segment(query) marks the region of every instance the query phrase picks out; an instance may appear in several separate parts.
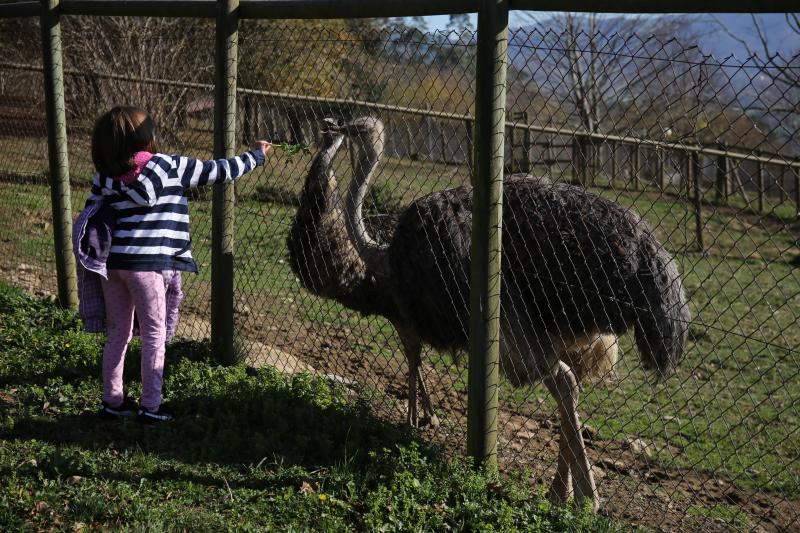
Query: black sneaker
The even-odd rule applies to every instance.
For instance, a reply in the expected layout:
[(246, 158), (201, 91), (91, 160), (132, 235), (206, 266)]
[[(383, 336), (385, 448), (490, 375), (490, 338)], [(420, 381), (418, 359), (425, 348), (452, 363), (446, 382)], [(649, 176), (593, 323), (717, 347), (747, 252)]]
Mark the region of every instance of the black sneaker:
[(174, 419), (173, 415), (166, 411), (161, 405), (157, 411), (151, 411), (143, 407), (140, 407), (137, 414), (137, 422), (147, 425), (155, 425), (171, 421)]
[(113, 407), (104, 401), (101, 403), (101, 407), (98, 414), (101, 418), (108, 420), (113, 420), (123, 418), (127, 418), (135, 416), (139, 407), (136, 402), (129, 397), (125, 396), (122, 402), (119, 406)]

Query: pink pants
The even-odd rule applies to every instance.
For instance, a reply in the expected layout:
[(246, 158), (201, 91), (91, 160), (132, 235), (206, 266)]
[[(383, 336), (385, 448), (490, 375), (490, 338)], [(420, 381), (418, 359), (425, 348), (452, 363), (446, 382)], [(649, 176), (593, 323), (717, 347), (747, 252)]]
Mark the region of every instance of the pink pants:
[(160, 407), (166, 336), (166, 310), (164, 277), (160, 271), (146, 272), (119, 270), (108, 270), (108, 280), (103, 280), (103, 291), (106, 313), (107, 339), (103, 354), (103, 401), (112, 406), (118, 406), (123, 400), (123, 376), (124, 360), (128, 344), (132, 336), (134, 308), (138, 317), (142, 349), (141, 362), (142, 395), (140, 405), (153, 412)]

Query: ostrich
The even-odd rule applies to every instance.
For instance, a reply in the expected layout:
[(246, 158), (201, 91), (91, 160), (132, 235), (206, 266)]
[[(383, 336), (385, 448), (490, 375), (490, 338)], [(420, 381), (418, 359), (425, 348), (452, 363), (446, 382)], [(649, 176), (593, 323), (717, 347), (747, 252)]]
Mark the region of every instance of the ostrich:
[[(314, 158), (304, 184), (298, 209), (293, 221), (287, 241), (290, 267), (306, 289), (317, 295), (335, 300), (347, 307), (365, 315), (381, 315), (392, 323), (400, 338), (408, 364), (409, 406), (407, 416), (409, 424), (415, 426), (419, 424), (417, 409), (417, 389), (420, 393), (425, 418), (433, 427), (439, 424), (421, 375), (420, 360), (421, 347), (403, 325), (388, 286), (381, 282), (372, 268), (361, 257), (348, 237), (338, 183), (332, 168), (333, 161), (344, 139), (343, 134), (333, 131), (338, 127), (336, 120), (324, 119), (322, 135), (322, 146)], [(364, 224), (371, 234), (387, 240), (391, 238), (398, 215), (381, 215), (366, 218)]]
[[(323, 123), (322, 146), (314, 158), (304, 184), (298, 209), (293, 221), (287, 241), (290, 267), (306, 289), (319, 296), (337, 300), (345, 306), (365, 315), (381, 315), (388, 319), (398, 333), (408, 364), (408, 423), (416, 428), (420, 423), (417, 410), (417, 393), (421, 393), (424, 420), (434, 427), (439, 424), (421, 373), (421, 343), (413, 328), (404, 321), (397, 309), (391, 287), (359, 254), (347, 231), (338, 183), (332, 169), (333, 160), (344, 139), (336, 122), (327, 118)], [(579, 373), (605, 377), (610, 374), (617, 355), (616, 339), (610, 334), (591, 339), (587, 344), (562, 347), (562, 359), (584, 363), (577, 367)], [(382, 215), (365, 218), (364, 225), (368, 232), (383, 241), (390, 241), (400, 215)]]
[[(550, 491), (551, 499), (563, 504), (572, 493), (579, 505), (588, 498), (596, 511), (599, 507), (598, 495), (583, 441), (577, 409), (579, 390), (576, 372), (561, 356), (572, 346), (590, 346), (633, 328), (642, 365), (663, 379), (681, 360), (688, 333), (689, 311), (676, 263), (656, 238), (651, 228), (634, 212), (618, 204), (571, 185), (532, 178), (516, 178), (504, 182), (500, 346), (500, 368), (511, 384), (517, 387), (542, 381), (557, 403), (561, 420), (557, 469)], [(423, 342), (439, 350), (462, 351), (468, 343), (470, 249), (472, 217), (472, 190), (468, 185), (438, 192), (417, 199), (399, 215), (388, 239), (373, 231), (362, 213), (363, 200), (384, 148), (383, 124), (377, 118), (363, 117), (337, 129), (352, 138), (359, 155), (345, 201), (344, 223), (357, 260), (370, 275), (370, 284), (382, 300), (391, 301), (391, 320), (399, 329), (405, 348), (415, 353), (410, 377), (418, 370), (420, 348)]]

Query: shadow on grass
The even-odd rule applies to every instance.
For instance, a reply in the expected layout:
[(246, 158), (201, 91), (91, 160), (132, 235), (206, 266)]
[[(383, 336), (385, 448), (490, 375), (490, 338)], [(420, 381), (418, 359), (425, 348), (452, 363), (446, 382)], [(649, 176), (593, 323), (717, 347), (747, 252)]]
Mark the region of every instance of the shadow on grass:
[[(277, 482), (275, 475), (296, 475), (345, 469), (352, 473), (375, 471), (373, 452), (413, 446), (425, 456), (437, 456), (437, 450), (421, 442), (407, 426), (392, 424), (374, 417), (367, 406), (349, 397), (348, 390), (307, 374), (285, 376), (270, 368), (253, 369), (240, 365), (225, 367), (215, 363), (208, 342), (178, 341), (168, 345), (163, 389), (170, 408), (178, 418), (173, 422), (154, 428), (143, 427), (132, 420), (100, 421), (94, 410), (100, 399), (103, 337), (81, 332), (76, 313), (59, 309), (51, 302), (30, 298), (17, 289), (0, 287), (0, 442), (4, 443), (0, 456), (13, 459), (0, 467), (0, 479), (19, 472), (31, 477), (61, 478), (69, 474), (131, 482), (144, 477), (219, 486), (222, 481), (233, 486), (265, 486)], [(125, 360), (126, 387), (135, 396), (140, 373), (139, 350), (135, 342)], [(20, 456), (36, 459), (19, 462)]]
[[(61, 333), (72, 334), (71, 339), (65, 339), (45, 329), (39, 334), (26, 332), (17, 342), (25, 347), (16, 354), (12, 352), (3, 354), (12, 368), (7, 372), (0, 371), (0, 387), (7, 387), (31, 385), (43, 385), (54, 379), (59, 379), (66, 382), (88, 379), (101, 379), (102, 365), (102, 355), (105, 339), (104, 334), (91, 334), (82, 332), (80, 324), (72, 319), (70, 312), (66, 312), (67, 322), (59, 325), (62, 329)], [(179, 361), (188, 360), (214, 365), (218, 364), (211, 355), (210, 344), (208, 340), (201, 341), (177, 339), (167, 346), (165, 358), (165, 378), (169, 376), (172, 366)], [(126, 382), (139, 381), (140, 371), (141, 349), (137, 336), (130, 343), (124, 362), (124, 374)], [(48, 355), (37, 358), (30, 356), (33, 351)], [(7, 344), (1, 352), (10, 350), (8, 339), (0, 337)], [(28, 329), (42, 327), (37, 324), (30, 324)]]
[[(132, 420), (103, 421), (90, 411), (77, 415), (38, 416), (36, 407), (30, 406), (16, 416), (13, 427), (0, 437), (6, 439), (35, 440), (58, 447), (77, 447), (87, 452), (140, 453), (159, 466), (154, 476), (218, 485), (211, 475), (206, 479), (194, 468), (187, 469), (169, 462), (213, 468), (214, 464), (246, 468), (259, 464), (303, 467), (311, 471), (345, 466), (350, 470), (361, 471), (368, 465), (371, 453), (417, 442), (425, 455), (434, 455), (436, 451), (416, 439), (412, 431), (405, 426), (392, 424), (374, 417), (366, 406), (346, 398), (346, 391), (331, 387), (321, 379), (305, 375), (285, 377), (270, 369), (209, 366), (200, 355), (199, 360), (173, 358), (174, 373), (171, 382), (174, 398), (167, 404), (177, 417), (175, 421), (155, 427), (143, 426)], [(65, 465), (53, 465), (51, 469), (64, 472), (72, 460), (67, 458)], [(47, 465), (39, 463), (38, 469), (48, 469)], [(258, 480), (244, 483), (258, 485)]]

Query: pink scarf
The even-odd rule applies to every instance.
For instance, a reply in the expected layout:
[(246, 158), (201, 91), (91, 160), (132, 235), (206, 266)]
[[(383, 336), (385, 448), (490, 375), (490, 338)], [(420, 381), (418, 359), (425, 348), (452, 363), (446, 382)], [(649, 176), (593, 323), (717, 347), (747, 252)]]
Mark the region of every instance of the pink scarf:
[(137, 180), (142, 170), (153, 157), (152, 153), (145, 151), (141, 151), (134, 153), (132, 160), (135, 168), (126, 173), (116, 178), (126, 185), (129, 185)]

